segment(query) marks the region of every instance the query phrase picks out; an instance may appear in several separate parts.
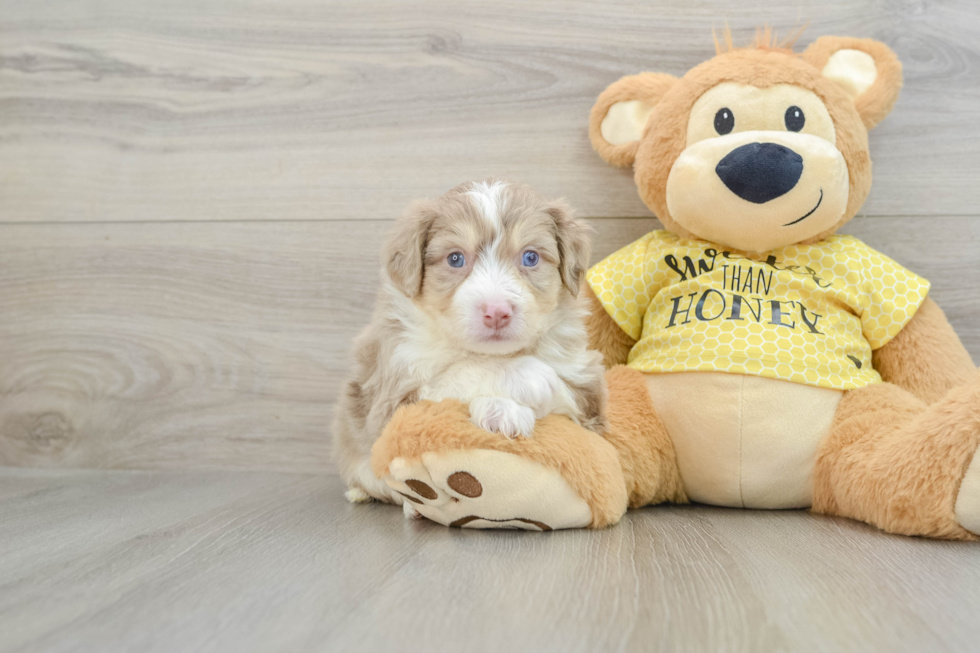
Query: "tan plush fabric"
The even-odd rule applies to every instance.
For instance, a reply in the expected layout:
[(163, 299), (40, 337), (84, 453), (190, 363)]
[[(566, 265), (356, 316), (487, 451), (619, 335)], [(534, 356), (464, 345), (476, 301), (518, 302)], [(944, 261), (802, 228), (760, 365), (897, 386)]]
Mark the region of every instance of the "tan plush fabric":
[(721, 506), (763, 509), (803, 508), (811, 506), (813, 462), (819, 445), (829, 432), (842, 391), (746, 375), (715, 372), (683, 372), (668, 374), (647, 374), (645, 382), (654, 407), (670, 434), (685, 492), (691, 500)]
[(587, 281), (583, 281), (580, 292), (584, 297), (590, 312), (589, 316), (586, 320), (586, 325), (589, 335), (589, 348), (599, 352), (603, 355), (606, 368), (626, 364), (630, 350), (637, 343), (625, 333), (607, 312)]
[[(837, 225), (846, 209), (849, 196), (849, 180), (846, 160), (832, 143), (817, 136), (754, 131), (745, 131), (722, 138), (703, 140), (685, 149), (671, 168), (666, 187), (666, 201), (671, 218), (701, 239), (714, 243), (722, 243), (741, 251), (762, 253), (779, 249), (790, 243), (807, 242), (811, 234)], [(732, 203), (732, 193), (716, 173), (717, 163), (738, 146), (760, 142), (782, 145), (807, 157), (803, 175), (792, 192), (762, 205), (741, 201)], [(785, 224), (805, 215), (805, 221), (789, 226)]]
[(855, 518), (895, 533), (953, 539), (978, 539), (958, 523), (954, 509), (961, 483), (980, 443), (980, 375), (976, 374), (970, 384), (953, 389), (938, 401), (928, 406), (896, 385), (884, 383), (849, 391), (840, 403), (831, 433), (822, 445), (816, 461), (813, 511)]
[(589, 527), (593, 520), (591, 508), (566, 481), (557, 469), (518, 455), (483, 449), (428, 451), (418, 459), (407, 460), (396, 457), (389, 466), (390, 474), (386, 479), (391, 487), (407, 500), (410, 509), (435, 522), (451, 527), (490, 529), (508, 528), (542, 531)]
[(533, 438), (512, 440), (483, 430), (471, 423), (466, 406), (454, 400), (446, 400), (438, 403), (424, 402), (399, 408), (372, 449), (372, 467), (376, 476), (383, 479), (389, 475), (389, 465), (396, 459), (410, 462), (421, 460), (424, 454), (462, 450), (490, 450), (521, 456), (561, 472), (562, 477), (592, 509), (591, 526), (597, 528), (618, 522), (626, 507), (627, 495), (623, 472), (617, 450), (600, 436), (577, 425), (564, 416), (552, 415), (538, 421)]
[(821, 70), (823, 75), (842, 86), (853, 98), (857, 98), (871, 87), (877, 78), (877, 71), (873, 57), (863, 51), (846, 49), (835, 52), (828, 60)]
[(928, 297), (912, 318), (894, 338), (873, 353), (873, 364), (884, 380), (899, 386), (927, 404), (937, 401), (953, 388), (970, 382), (976, 374), (977, 368), (939, 306)]
[(866, 128), (871, 130), (891, 111), (898, 97), (902, 84), (902, 65), (892, 50), (882, 43), (874, 40), (846, 37), (825, 36), (817, 39), (802, 54), (803, 59), (822, 71), (834, 54), (842, 50), (856, 50), (866, 53), (874, 59), (876, 74), (873, 84), (856, 98), (856, 107)]
[(637, 101), (650, 108), (655, 107), (665, 94), (678, 79), (664, 73), (641, 73), (624, 77), (609, 87), (600, 95), (592, 109), (589, 122), (589, 131), (590, 139), (594, 147), (607, 162), (619, 167), (629, 167), (633, 162), (639, 141), (613, 144), (606, 141), (602, 133), (602, 124), (611, 108), (615, 103)]
[(980, 535), (980, 455), (975, 453), (958, 491), (955, 506), (954, 514), (958, 523), (973, 534)]
[[(847, 162), (849, 191), (844, 213), (837, 223), (806, 242), (816, 242), (831, 234), (855, 215), (867, 196), (871, 183), (871, 161), (868, 151), (867, 130), (877, 124), (890, 110), (898, 96), (902, 83), (901, 65), (889, 47), (874, 40), (825, 37), (814, 42), (802, 56), (781, 48), (745, 48), (722, 53), (692, 69), (680, 79), (657, 77), (657, 73), (644, 73), (625, 77), (611, 85), (600, 95), (590, 114), (590, 137), (597, 152), (610, 163), (619, 166), (634, 165), (635, 179), (641, 197), (668, 229), (684, 237), (693, 235), (674, 220), (667, 206), (667, 181), (673, 164), (687, 146), (688, 120), (695, 102), (709, 90), (723, 83), (735, 83), (766, 88), (782, 84), (798, 86), (812, 92), (822, 100), (833, 121), (837, 146)], [(847, 88), (822, 75), (823, 68), (836, 49), (854, 49), (870, 54), (878, 68), (875, 83), (856, 99), (850, 96)], [(611, 145), (601, 137), (602, 122), (613, 103), (637, 100), (655, 104), (639, 142)]]
[(672, 439), (653, 406), (642, 373), (622, 366), (617, 366), (608, 371), (606, 377), (610, 395), (608, 410), (609, 428), (605, 436), (619, 453), (629, 496), (629, 506), (635, 508), (645, 505), (666, 502), (686, 503), (687, 499), (680, 478)]
[[(589, 527), (598, 528), (617, 523), (626, 508), (667, 501), (686, 502), (676, 464), (672, 442), (652, 407), (642, 373), (618, 366), (606, 372), (610, 396), (609, 427), (606, 439), (578, 426), (563, 416), (550, 416), (538, 422), (533, 438), (512, 440), (483, 431), (469, 422), (467, 408), (456, 401), (424, 402), (400, 408), (371, 451), (374, 474), (387, 480), (397, 492), (413, 497), (422, 514), (442, 523), (454, 521), (446, 517), (460, 512), (458, 506), (443, 507), (445, 493), (439, 490), (448, 480), (432, 478), (433, 469), (445, 467), (440, 460), (425, 458), (440, 454), (451, 457), (459, 468), (475, 474), (482, 470), (484, 480), (496, 475), (478, 458), (488, 450), (526, 459), (560, 472), (564, 481), (587, 503), (593, 515)], [(465, 510), (482, 510), (486, 515), (521, 517), (532, 512), (526, 503), (536, 493), (526, 486), (524, 494), (511, 492), (485, 508), (465, 506)], [(551, 498), (565, 491), (556, 483), (542, 491), (544, 475), (535, 473), (537, 492)], [(550, 525), (567, 523), (567, 515), (551, 514), (535, 514), (534, 520)], [(507, 474), (524, 464), (497, 455), (492, 461), (498, 470), (508, 469)], [(406, 480), (420, 481), (432, 489), (431, 499), (411, 489)], [(488, 490), (480, 497), (487, 502), (493, 499)], [(469, 527), (487, 527), (480, 521), (472, 521)]]
[(648, 130), (637, 151), (634, 163), (634, 176), (641, 197), (668, 229), (682, 236), (694, 235), (676, 223), (667, 207), (667, 182), (674, 163), (687, 146), (688, 117), (695, 102), (704, 92), (725, 81), (768, 87), (779, 84), (798, 85), (812, 92), (822, 99), (834, 123), (837, 146), (847, 163), (849, 188), (847, 203), (842, 217), (835, 225), (810, 240), (815, 242), (826, 237), (855, 215), (867, 196), (871, 183), (871, 164), (867, 143), (867, 132), (854, 103), (841, 88), (821, 75), (819, 70), (798, 57), (779, 51), (755, 50), (738, 50), (716, 57), (692, 69), (666, 94), (649, 119)]

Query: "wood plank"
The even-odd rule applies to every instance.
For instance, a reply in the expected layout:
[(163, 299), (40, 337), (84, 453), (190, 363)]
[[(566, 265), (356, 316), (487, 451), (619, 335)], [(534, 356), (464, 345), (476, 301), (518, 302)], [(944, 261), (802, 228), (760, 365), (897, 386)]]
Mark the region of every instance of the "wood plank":
[(74, 3), (2, 1), (0, 9), (0, 221), (280, 220), (392, 218), (414, 197), (438, 194), (462, 181), (494, 175), (525, 180), (549, 195), (566, 195), (587, 217), (649, 216), (637, 195), (629, 172), (608, 168), (591, 150), (586, 135), (586, 114), (599, 91), (620, 76), (654, 68), (678, 75), (712, 55), (711, 27), (731, 24), (738, 42), (747, 42), (763, 20), (784, 33), (809, 20), (801, 46), (826, 33), (876, 37), (892, 45), (905, 64), (906, 87), (893, 115), (871, 136), (877, 181), (864, 211), (869, 215), (972, 215), (980, 204), (980, 50), (975, 37), (980, 8), (973, 0), (903, 3), (839, 0), (802, 6), (795, 0), (760, 0), (747, 5), (718, 0), (659, 3), (588, 0), (555, 2), (430, 0), (423, 3), (334, 1), (247, 3), (236, 0)]
[(980, 599), (980, 569), (977, 543), (941, 542), (886, 535), (860, 524), (793, 511), (741, 511), (698, 506), (650, 508), (631, 512), (620, 525), (600, 532), (500, 533), (447, 529), (429, 522), (407, 522), (395, 506), (346, 504), (338, 477), (258, 473), (86, 472), (0, 469), (0, 485), (24, 484), (36, 490), (0, 500), (0, 651), (188, 651), (193, 650), (494, 651), (503, 647), (539, 651), (654, 650), (714, 651), (833, 650), (973, 650), (980, 633), (974, 609)]
[[(0, 439), (0, 465), (130, 468), (242, 468), (300, 472), (330, 469), (328, 430), (334, 397), (347, 369), (350, 341), (368, 320), (377, 286), (379, 243), (389, 223), (382, 221), (353, 222), (0, 225)], [(933, 295), (944, 308), (975, 359), (980, 361), (980, 308), (975, 289), (980, 286), (980, 219), (951, 217), (927, 218), (857, 219), (849, 230), (934, 282)], [(596, 258), (604, 256), (657, 226), (654, 220), (596, 220)]]
[(0, 303), (5, 307), (0, 317), (0, 460), (16, 464), (127, 467), (238, 466), (304, 470), (328, 468), (328, 431), (332, 403), (347, 363), (349, 341), (369, 317), (376, 287), (380, 237), (387, 224), (363, 223), (161, 224), (125, 225), (15, 226), (4, 228), (6, 255), (0, 259)]

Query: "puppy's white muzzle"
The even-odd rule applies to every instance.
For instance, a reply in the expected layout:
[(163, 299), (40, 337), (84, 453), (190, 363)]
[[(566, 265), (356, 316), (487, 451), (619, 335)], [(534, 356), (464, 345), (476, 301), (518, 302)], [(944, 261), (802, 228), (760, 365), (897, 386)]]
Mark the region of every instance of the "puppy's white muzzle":
[(454, 322), (458, 328), (458, 336), (465, 348), (481, 353), (501, 354), (519, 350), (527, 341), (527, 326), (524, 316), (524, 289), (519, 280), (515, 278), (515, 272), (489, 254), (478, 261), (470, 275), (458, 288), (453, 299)]

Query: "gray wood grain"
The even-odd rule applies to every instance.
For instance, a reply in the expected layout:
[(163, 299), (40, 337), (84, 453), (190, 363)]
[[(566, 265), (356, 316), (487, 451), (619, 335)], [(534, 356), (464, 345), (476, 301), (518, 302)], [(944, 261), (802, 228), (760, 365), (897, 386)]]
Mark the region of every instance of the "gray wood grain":
[[(328, 429), (334, 398), (348, 366), (350, 341), (368, 321), (378, 283), (379, 247), (388, 221), (317, 222), (0, 225), (0, 386), (0, 465), (193, 469), (224, 468), (311, 471), (330, 469)], [(934, 282), (933, 297), (943, 306), (975, 359), (980, 362), (980, 221), (970, 217), (858, 218), (847, 229)], [(658, 226), (653, 219), (595, 219), (596, 260)]]
[(599, 91), (622, 75), (652, 68), (679, 75), (713, 54), (711, 28), (731, 24), (738, 43), (747, 43), (756, 27), (767, 22), (784, 34), (809, 21), (801, 46), (826, 33), (880, 38), (892, 46), (905, 64), (906, 87), (893, 115), (871, 136), (877, 181), (865, 209), (868, 215), (974, 215), (980, 202), (980, 49), (975, 38), (980, 6), (972, 0), (921, 2), (759, 0), (743, 4), (717, 0), (606, 3), (598, 0), (543, 2), (430, 0), (423, 3), (335, 1), (258, 3), (229, 0), (34, 2), (0, 1), (0, 221), (297, 220), (393, 218), (409, 199), (440, 193), (462, 181), (496, 175), (522, 179), (550, 195), (565, 195), (588, 217), (649, 216), (634, 190), (630, 172), (610, 169), (591, 150), (585, 133), (588, 111)]
[(248, 472), (102, 472), (15, 470), (0, 468), (0, 651), (324, 651), (576, 651), (681, 650), (690, 651), (869, 650), (908, 651), (974, 650), (980, 635), (980, 569), (976, 545), (889, 536), (861, 524), (794, 511), (742, 511), (697, 506), (648, 508), (630, 513), (620, 525), (600, 532), (576, 531), (544, 534), (464, 531), (403, 519), (400, 509), (391, 506), (346, 504), (336, 476)]

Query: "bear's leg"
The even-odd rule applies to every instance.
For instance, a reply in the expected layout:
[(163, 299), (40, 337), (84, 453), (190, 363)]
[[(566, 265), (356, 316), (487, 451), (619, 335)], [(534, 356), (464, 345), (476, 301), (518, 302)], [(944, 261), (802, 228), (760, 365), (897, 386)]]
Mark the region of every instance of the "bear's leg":
[(437, 403), (425, 402), (399, 408), (372, 450), (373, 472), (408, 501), (419, 514), (444, 525), (473, 528), (520, 528), (532, 530), (591, 527), (598, 528), (618, 522), (627, 507), (627, 493), (617, 451), (598, 435), (561, 416), (553, 415), (538, 421), (532, 438), (516, 440), (485, 431), (472, 423), (466, 406), (452, 399)]
[(895, 533), (953, 539), (976, 539), (980, 528), (980, 465), (974, 462), (980, 441), (980, 379), (979, 375), (972, 383), (951, 390), (941, 399), (928, 406), (897, 386), (883, 383), (848, 391), (839, 404), (831, 432), (821, 445), (815, 467), (813, 511), (855, 518)]
[(671, 443), (653, 409), (641, 373), (618, 367), (606, 374), (609, 385), (608, 429), (604, 437), (579, 426), (564, 416), (552, 415), (538, 421), (532, 438), (512, 440), (483, 430), (470, 423), (467, 408), (456, 401), (424, 402), (399, 409), (372, 450), (373, 473), (407, 499), (420, 514), (443, 525), (476, 528), (522, 528), (533, 530), (584, 527), (598, 528), (617, 523), (627, 508), (668, 500), (685, 501)]
[(607, 371), (606, 377), (609, 394), (607, 409), (608, 427), (605, 437), (619, 453), (629, 496), (629, 506), (633, 508), (665, 502), (687, 503), (688, 499), (683, 489), (673, 443), (651, 400), (643, 374), (626, 366), (616, 366)]

